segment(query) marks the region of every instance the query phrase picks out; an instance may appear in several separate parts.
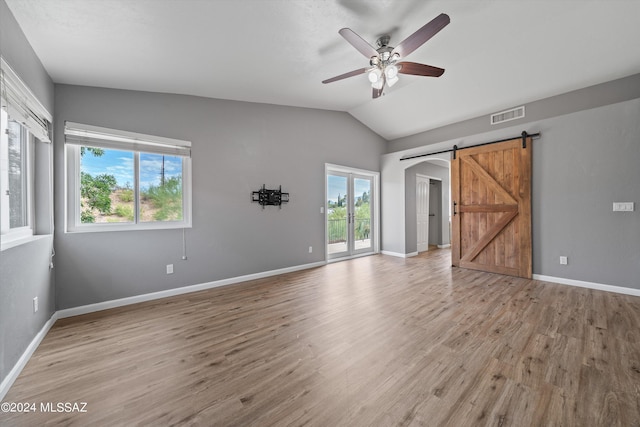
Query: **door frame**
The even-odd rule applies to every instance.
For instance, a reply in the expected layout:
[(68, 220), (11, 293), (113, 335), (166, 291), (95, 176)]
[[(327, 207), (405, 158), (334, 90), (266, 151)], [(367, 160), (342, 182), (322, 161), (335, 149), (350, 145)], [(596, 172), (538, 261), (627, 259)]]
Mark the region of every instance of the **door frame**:
[[(331, 262), (339, 261), (379, 253), (380, 249), (380, 172), (356, 168), (329, 163), (325, 163), (324, 184), (324, 201), (322, 211), (324, 215), (324, 240), (325, 262)], [(330, 259), (328, 252), (328, 234), (327, 217), (328, 201), (327, 178), (333, 172), (340, 174), (351, 174), (372, 177), (372, 194), (370, 200), (372, 207), (371, 230), (373, 235), (372, 242), (372, 250), (367, 252), (348, 255), (343, 257)]]

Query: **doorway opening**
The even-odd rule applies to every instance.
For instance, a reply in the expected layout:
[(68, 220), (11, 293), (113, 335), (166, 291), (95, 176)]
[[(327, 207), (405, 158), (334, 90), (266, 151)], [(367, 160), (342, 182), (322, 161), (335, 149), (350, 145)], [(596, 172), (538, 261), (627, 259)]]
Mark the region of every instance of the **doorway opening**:
[(448, 162), (435, 159), (421, 162), (409, 167), (405, 171), (405, 256), (414, 256), (428, 250), (438, 248), (450, 248), (450, 214), (449, 210), (450, 190), (450, 171)]
[(420, 174), (416, 174), (416, 213), (417, 235), (417, 252), (420, 253), (443, 245), (442, 240), (442, 178), (435, 178)]

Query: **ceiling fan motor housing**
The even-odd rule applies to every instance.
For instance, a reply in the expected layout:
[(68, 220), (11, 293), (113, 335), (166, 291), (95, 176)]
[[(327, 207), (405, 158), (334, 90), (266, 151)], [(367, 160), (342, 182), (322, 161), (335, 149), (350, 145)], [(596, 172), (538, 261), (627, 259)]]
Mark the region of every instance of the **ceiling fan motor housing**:
[[(372, 57), (370, 61), (370, 65), (375, 66), (382, 68), (390, 64), (399, 60), (399, 54), (393, 52), (393, 47), (386, 45), (380, 46), (382, 37), (378, 41), (379, 48), (377, 49), (378, 55)], [(389, 37), (387, 36), (383, 36), (386, 37), (386, 43), (388, 43)]]
[(390, 35), (383, 35), (379, 37), (376, 42), (378, 48), (382, 48), (388, 46), (390, 39)]

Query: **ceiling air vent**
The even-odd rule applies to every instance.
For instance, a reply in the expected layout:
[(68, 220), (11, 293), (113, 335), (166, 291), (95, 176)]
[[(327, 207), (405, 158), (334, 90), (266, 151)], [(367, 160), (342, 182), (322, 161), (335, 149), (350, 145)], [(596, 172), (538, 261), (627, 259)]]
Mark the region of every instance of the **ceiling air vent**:
[(497, 113), (491, 115), (490, 120), (491, 125), (493, 125), (521, 118), (525, 116), (525, 109), (524, 105), (519, 107)]

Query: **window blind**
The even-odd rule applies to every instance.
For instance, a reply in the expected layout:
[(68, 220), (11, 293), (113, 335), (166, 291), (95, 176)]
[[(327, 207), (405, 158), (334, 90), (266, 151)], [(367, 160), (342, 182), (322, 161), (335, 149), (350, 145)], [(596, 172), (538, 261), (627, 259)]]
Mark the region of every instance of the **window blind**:
[(159, 154), (180, 156), (185, 157), (191, 157), (191, 142), (168, 138), (118, 130), (71, 122), (67, 121), (65, 124), (65, 143), (75, 145), (131, 151), (136, 151)]
[(6, 110), (11, 119), (23, 123), (32, 134), (41, 141), (51, 143), (51, 128), (52, 116), (40, 102), (23, 81), (18, 76), (4, 59), (0, 57), (0, 96), (2, 108)]

